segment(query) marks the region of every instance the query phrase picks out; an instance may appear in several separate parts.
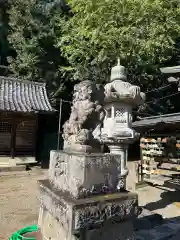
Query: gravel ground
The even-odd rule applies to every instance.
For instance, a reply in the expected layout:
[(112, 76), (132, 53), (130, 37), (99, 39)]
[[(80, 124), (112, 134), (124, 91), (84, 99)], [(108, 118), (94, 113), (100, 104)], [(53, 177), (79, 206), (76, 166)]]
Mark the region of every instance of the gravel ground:
[(33, 171), (29, 172), (21, 172), (16, 174), (18, 175), (11, 174), (0, 177), (0, 190), (1, 188), (0, 195), (0, 240), (7, 240), (13, 232), (27, 225), (37, 223), (38, 215), (39, 204), (38, 197), (38, 186), (37, 181), (41, 179), (45, 178), (45, 170), (34, 169)]
[[(17, 173), (16, 175), (11, 173), (4, 176), (0, 176), (0, 190), (1, 188), (0, 197), (0, 240), (7, 240), (10, 235), (15, 231), (27, 225), (37, 223), (39, 207), (39, 203), (38, 198), (39, 194), (37, 181), (46, 178), (47, 171), (36, 168), (29, 172), (25, 172)], [(156, 212), (162, 214), (166, 218), (174, 218), (180, 216), (180, 209), (177, 204), (172, 204), (175, 202), (180, 202), (180, 192), (169, 192), (168, 190), (160, 189), (153, 187), (147, 187), (138, 190), (139, 196), (139, 201), (140, 205), (144, 205), (148, 209)], [(136, 178), (133, 168), (133, 163), (129, 163), (129, 167), (130, 171), (129, 176), (127, 181), (127, 185), (130, 190), (134, 190), (134, 185)]]

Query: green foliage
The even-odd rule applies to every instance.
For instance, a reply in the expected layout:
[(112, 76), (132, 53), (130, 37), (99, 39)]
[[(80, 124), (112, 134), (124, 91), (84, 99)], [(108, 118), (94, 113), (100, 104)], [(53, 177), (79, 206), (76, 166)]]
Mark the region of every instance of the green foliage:
[(8, 31), (8, 21), (7, 10), (8, 6), (6, 1), (4, 0), (0, 2), (0, 73), (1, 75), (5, 75), (7, 72), (7, 67), (6, 69), (7, 61), (7, 57), (10, 53), (10, 51), (9, 44), (7, 39)]
[[(68, 3), (71, 10), (64, 4), (64, 0), (9, 0), (9, 42), (16, 52), (16, 56), (9, 58), (10, 68), (13, 75), (36, 81), (46, 81), (51, 98), (60, 96), (67, 99), (70, 94), (74, 83), (87, 77), (97, 82), (103, 83), (109, 80), (111, 66), (112, 67), (116, 62), (119, 56), (122, 64), (128, 68), (130, 82), (141, 86), (142, 90), (146, 91), (167, 84), (165, 79), (160, 76), (159, 68), (168, 65), (175, 65), (178, 63), (180, 54), (180, 4), (179, 0), (79, 0), (69, 0)], [(151, 100), (165, 96), (173, 91), (168, 89), (168, 91), (162, 91), (148, 94), (147, 100), (152, 102), (147, 106), (151, 114), (169, 112), (171, 107), (175, 105), (172, 98), (168, 106), (165, 101), (155, 102)], [(152, 105), (156, 103), (156, 108)]]
[(68, 3), (72, 10), (72, 17), (68, 19), (59, 19), (59, 26), (63, 33), (63, 37), (60, 36), (57, 44), (63, 52), (65, 56), (74, 68), (75, 76), (79, 76), (83, 77), (88, 76), (96, 81), (103, 82), (109, 80), (110, 69), (116, 62), (119, 56), (121, 60), (121, 63), (127, 67), (129, 71), (130, 81), (141, 86), (144, 90), (153, 87), (157, 87), (163, 82), (158, 78), (159, 71), (159, 67), (169, 62), (172, 58), (180, 50), (176, 47), (176, 43), (180, 38), (180, 4), (179, 0), (120, 0), (69, 0)]
[[(59, 67), (64, 66), (68, 64), (62, 56), (60, 49), (55, 46), (57, 32), (56, 31), (56, 16), (58, 15), (60, 19), (64, 11), (62, 8), (61, 1), (56, 0), (52, 1), (42, 0), (13, 0), (9, 2), (10, 7), (9, 14), (9, 19), (10, 33), (8, 38), (10, 43), (16, 52), (15, 58), (9, 58), (10, 68), (13, 75), (19, 77), (35, 81), (46, 81), (51, 98), (58, 96), (64, 92), (68, 86), (67, 82), (71, 76)], [(58, 28), (59, 39), (62, 32)]]

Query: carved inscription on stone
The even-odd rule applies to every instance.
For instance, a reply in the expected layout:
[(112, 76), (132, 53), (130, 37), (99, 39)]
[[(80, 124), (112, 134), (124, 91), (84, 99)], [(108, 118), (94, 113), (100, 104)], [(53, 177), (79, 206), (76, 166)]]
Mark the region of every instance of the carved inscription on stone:
[(77, 230), (83, 228), (88, 228), (86, 227), (93, 228), (98, 226), (96, 225), (100, 225), (106, 221), (110, 220), (113, 221), (121, 221), (127, 219), (136, 215), (137, 207), (137, 202), (134, 198), (133, 200), (127, 200), (123, 202), (114, 202), (103, 204), (102, 203), (95, 206), (92, 205), (84, 208), (78, 209), (75, 212), (75, 219), (74, 228)]
[(104, 154), (100, 154), (84, 155), (78, 154), (74, 155), (68, 154), (64, 152), (54, 152), (53, 160), (53, 165), (51, 165), (51, 169), (49, 171), (50, 180), (54, 187), (63, 191), (67, 191), (76, 198), (81, 198), (87, 197), (93, 195), (109, 193), (118, 192), (117, 186), (121, 175), (120, 156), (116, 155)]
[(66, 170), (65, 169), (65, 161), (57, 156), (55, 167), (55, 172), (54, 170), (55, 177), (56, 177), (60, 176), (64, 174)]

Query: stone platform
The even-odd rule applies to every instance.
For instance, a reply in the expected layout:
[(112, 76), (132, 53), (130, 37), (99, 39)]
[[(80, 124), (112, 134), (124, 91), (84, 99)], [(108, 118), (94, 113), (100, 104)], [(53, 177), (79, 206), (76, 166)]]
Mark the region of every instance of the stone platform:
[(133, 224), (132, 219), (137, 215), (138, 209), (137, 194), (127, 192), (121, 193), (117, 193), (91, 197), (82, 199), (75, 199), (70, 195), (59, 190), (53, 188), (49, 180), (40, 180), (41, 204), (41, 208), (39, 217), (39, 221), (44, 239), (52, 239), (56, 240), (60, 239), (67, 240), (75, 240), (78, 235), (80, 237), (86, 233), (89, 239), (108, 239), (110, 238), (114, 240), (118, 239), (127, 240), (134, 239), (132, 238), (133, 232)]
[(39, 225), (41, 228), (44, 239), (62, 240), (73, 240), (77, 239), (100, 240), (108, 239), (115, 240), (130, 240), (134, 238), (133, 225), (133, 219), (138, 215), (138, 201), (137, 194), (126, 191), (119, 186), (119, 182), (121, 178), (121, 165), (120, 156), (116, 154), (95, 154), (79, 153), (60, 151), (51, 151), (50, 158), (49, 179), (40, 181), (41, 207), (39, 215)]

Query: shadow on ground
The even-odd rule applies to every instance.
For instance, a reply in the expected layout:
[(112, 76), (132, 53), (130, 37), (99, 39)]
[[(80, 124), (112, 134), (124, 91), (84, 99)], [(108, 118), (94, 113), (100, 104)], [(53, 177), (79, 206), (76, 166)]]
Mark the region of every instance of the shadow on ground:
[(151, 202), (145, 205), (144, 207), (149, 210), (152, 211), (159, 209), (163, 209), (169, 205), (170, 205), (177, 202), (178, 204), (179, 202), (179, 208), (180, 206), (180, 191), (164, 191), (164, 192), (160, 194), (161, 199), (157, 201), (153, 202)]

